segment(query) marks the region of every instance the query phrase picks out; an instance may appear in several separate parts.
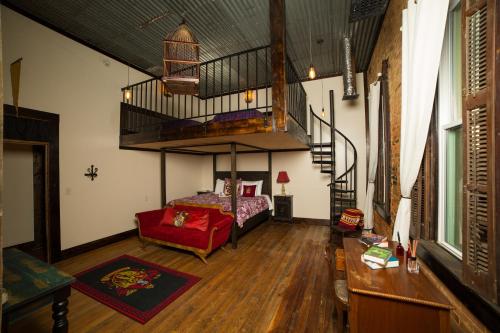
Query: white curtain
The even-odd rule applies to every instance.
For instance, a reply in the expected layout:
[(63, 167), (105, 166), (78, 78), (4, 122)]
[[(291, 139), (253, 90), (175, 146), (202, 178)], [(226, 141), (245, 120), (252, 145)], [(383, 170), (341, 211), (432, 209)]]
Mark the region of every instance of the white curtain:
[(373, 229), (373, 199), (375, 186), (374, 183), (376, 177), (376, 173), (378, 160), (378, 146), (379, 116), (380, 94), (380, 82), (376, 81), (370, 85), (369, 96), (369, 153), (368, 176), (368, 183), (366, 195), (364, 212), (365, 222), (365, 229)]
[(409, 0), (407, 9), (403, 11), (402, 48), (402, 98), (401, 121), (400, 156), (400, 173), (401, 195), (393, 232), (393, 240), (397, 240), (397, 232), (401, 237), (402, 244), (406, 249), (409, 237), (411, 205), (411, 190), (416, 180), (424, 152), (432, 110), (447, 16), (449, 0)]

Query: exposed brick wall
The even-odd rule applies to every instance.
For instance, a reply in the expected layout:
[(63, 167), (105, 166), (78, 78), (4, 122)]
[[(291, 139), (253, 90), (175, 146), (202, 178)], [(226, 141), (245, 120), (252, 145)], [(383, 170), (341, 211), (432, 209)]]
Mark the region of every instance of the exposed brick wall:
[(406, 0), (391, 0), (388, 7), (380, 33), (378, 38), (367, 74), (368, 83), (374, 82), (377, 78), (377, 73), (381, 72), (382, 68), (382, 61), (388, 58), (388, 76), (389, 98), (391, 153), (391, 220), (386, 223), (375, 211), (374, 225), (377, 232), (391, 236), (400, 196), (399, 171), (399, 162), (400, 148), (399, 144), (400, 130), (401, 98), (401, 63), (402, 59), (401, 50), (401, 41), (402, 11), (406, 6)]

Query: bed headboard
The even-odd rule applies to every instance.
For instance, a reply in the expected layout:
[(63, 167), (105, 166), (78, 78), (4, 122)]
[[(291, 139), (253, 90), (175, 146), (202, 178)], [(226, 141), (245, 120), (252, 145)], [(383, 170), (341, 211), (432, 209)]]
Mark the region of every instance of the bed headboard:
[[(237, 179), (241, 179), (247, 181), (252, 181), (263, 180), (262, 194), (266, 194), (272, 197), (272, 190), (271, 177), (270, 172), (266, 171), (237, 171)], [(226, 178), (231, 178), (231, 171), (215, 171), (214, 174), (214, 184), (216, 179), (220, 179), (224, 180)]]

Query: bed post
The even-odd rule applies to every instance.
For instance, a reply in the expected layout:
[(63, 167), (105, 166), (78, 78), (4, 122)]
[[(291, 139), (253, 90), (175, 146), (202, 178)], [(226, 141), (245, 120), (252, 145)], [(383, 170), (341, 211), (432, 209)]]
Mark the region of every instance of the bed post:
[(285, 32), (286, 21), (285, 14), (285, 0), (269, 0), (270, 16), (271, 44), (271, 57), (272, 79), (272, 107), (273, 131), (287, 131), (286, 112), (286, 104), (285, 89), (286, 85), (285, 70), (286, 47)]
[[(272, 199), (273, 195), (272, 188), (272, 151), (268, 151), (268, 173), (269, 173), (268, 177), (269, 191), (269, 195)], [(272, 209), (272, 207), (269, 207), (269, 209)]]
[(164, 149), (161, 149), (160, 155), (161, 161), (160, 163), (161, 165), (160, 171), (161, 173), (160, 177), (161, 181), (161, 206), (162, 208), (166, 206), (166, 154)]
[(212, 156), (213, 162), (213, 189), (215, 190), (216, 183), (216, 179), (217, 163), (217, 154), (213, 154)]
[(232, 183), (231, 190), (231, 207), (234, 218), (234, 221), (232, 226), (231, 237), (232, 248), (235, 249), (237, 248), (237, 190), (237, 179), (236, 166), (237, 168), (236, 161), (236, 144), (231, 142), (231, 185)]

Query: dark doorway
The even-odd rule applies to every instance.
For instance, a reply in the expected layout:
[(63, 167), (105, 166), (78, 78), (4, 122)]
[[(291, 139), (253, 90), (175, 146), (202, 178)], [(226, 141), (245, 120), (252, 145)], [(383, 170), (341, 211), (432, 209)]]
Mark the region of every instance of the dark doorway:
[[(30, 241), (17, 244), (15, 246), (50, 263), (59, 260), (61, 255), (60, 228), (59, 168), (59, 115), (20, 107), (18, 111), (11, 105), (4, 105), (4, 143), (30, 149), (32, 160), (32, 203), (26, 207), (33, 210), (33, 234)], [(18, 199), (26, 203), (31, 202), (27, 199)], [(5, 197), (10, 194), (5, 193)], [(8, 177), (7, 173), (4, 177)]]
[(47, 151), (48, 145), (23, 141), (13, 142), (5, 139), (4, 144), (4, 208), (3, 233), (4, 247), (15, 247), (44, 261), (49, 261), (48, 230), (47, 226), (48, 218), (47, 213), (48, 199), (46, 192), (48, 178), (46, 173), (47, 169)]

